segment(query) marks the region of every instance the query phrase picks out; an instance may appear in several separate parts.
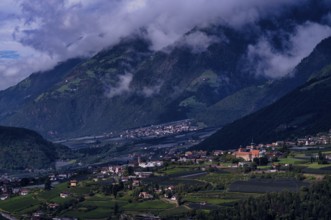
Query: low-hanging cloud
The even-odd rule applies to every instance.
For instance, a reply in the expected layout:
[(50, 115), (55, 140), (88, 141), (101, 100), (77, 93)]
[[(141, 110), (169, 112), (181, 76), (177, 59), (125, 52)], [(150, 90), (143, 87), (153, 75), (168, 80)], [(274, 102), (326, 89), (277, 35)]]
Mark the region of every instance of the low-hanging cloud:
[(261, 38), (256, 45), (250, 45), (248, 48), (248, 59), (253, 63), (254, 69), (253, 71), (258, 75), (263, 75), (268, 77), (275, 78), (282, 77), (290, 73), (297, 64), (305, 57), (309, 55), (317, 44), (323, 39), (331, 35), (331, 28), (328, 26), (310, 22), (306, 22), (306, 23), (297, 27), (295, 33), (291, 35), (287, 43), (289, 48), (284, 51), (280, 51), (275, 49), (270, 42), (270, 40), (267, 35)]
[(191, 49), (193, 53), (199, 53), (203, 52), (212, 44), (221, 41), (221, 37), (223, 42), (227, 40), (222, 36), (217, 36), (211, 35), (213, 36), (208, 36), (207, 34), (200, 31), (195, 31), (197, 32), (190, 33), (186, 35), (181, 39), (179, 41), (176, 45), (177, 46), (182, 46), (187, 47)]
[[(183, 0), (52, 0), (45, 1), (35, 0), (3, 0), (5, 6), (12, 8), (4, 21), (0, 23), (0, 33), (2, 27), (6, 27), (7, 40), (13, 41), (19, 45), (15, 48), (20, 54), (22, 50), (25, 55), (16, 60), (17, 62), (9, 62), (4, 65), (0, 63), (4, 70), (16, 66), (12, 73), (12, 80), (8, 81), (7, 86), (13, 85), (16, 72), (17, 78), (16, 82), (33, 71), (43, 70), (52, 67), (56, 63), (76, 56), (90, 56), (105, 48), (116, 44), (123, 38), (135, 34), (141, 35), (151, 41), (151, 50), (160, 50), (182, 39), (185, 34), (196, 27), (205, 27), (211, 24), (222, 24), (239, 29), (244, 25), (254, 23), (265, 17), (281, 14), (290, 7), (301, 6), (310, 0), (295, 1), (281, 0)], [(182, 46), (188, 46), (195, 52), (203, 51), (210, 44), (218, 40), (201, 32), (197, 32), (185, 37)], [(42, 56), (43, 64), (29, 66), (29, 56), (37, 59)], [(4, 82), (0, 89), (5, 87), (7, 78), (3, 74), (0, 79)], [(8, 50), (13, 48), (0, 48)]]
[(112, 98), (116, 96), (117, 96), (130, 92), (130, 85), (132, 81), (133, 77), (134, 76), (130, 73), (126, 73), (123, 75), (119, 75), (119, 80), (116, 86), (110, 87), (107, 90), (106, 95), (108, 98)]
[(143, 96), (149, 98), (147, 97), (151, 97), (158, 94), (159, 93), (160, 93), (162, 85), (163, 85), (162, 81), (161, 83), (156, 84), (158, 85), (150, 86), (144, 86), (142, 90), (142, 94)]

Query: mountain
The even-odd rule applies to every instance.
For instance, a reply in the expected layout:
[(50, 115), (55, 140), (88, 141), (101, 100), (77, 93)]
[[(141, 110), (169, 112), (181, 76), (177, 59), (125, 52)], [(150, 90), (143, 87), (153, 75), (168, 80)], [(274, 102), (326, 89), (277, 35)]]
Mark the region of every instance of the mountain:
[(255, 143), (263, 143), (288, 139), (316, 133), (323, 131), (328, 131), (331, 127), (331, 116), (330, 112), (331, 104), (331, 37), (322, 41), (315, 49), (310, 56), (303, 60), (296, 68), (298, 74), (304, 74), (311, 71), (311, 76), (306, 83), (269, 106), (262, 109), (254, 113), (225, 126), (213, 135), (200, 144), (195, 148), (202, 149), (224, 149), (235, 148), (249, 144), (253, 137)]
[[(86, 135), (93, 135), (113, 131), (189, 118), (194, 119), (206, 126), (222, 126), (270, 104), (289, 92), (301, 85), (311, 76), (314, 65), (294, 70), (289, 78), (275, 79), (262, 75), (258, 75), (247, 66), (259, 65), (257, 61), (248, 59), (247, 52), (250, 45), (256, 45), (261, 37), (264, 37), (259, 28), (270, 35), (281, 28), (283, 33), (292, 33), (296, 31), (296, 25), (305, 23), (305, 14), (312, 21), (320, 19), (320, 13), (315, 13), (313, 6), (305, 12), (286, 13), (280, 17), (271, 17), (262, 21), (256, 26), (249, 26), (243, 30), (236, 29), (221, 25), (210, 25), (203, 28), (194, 28), (172, 45), (160, 51), (151, 50), (151, 43), (140, 36), (133, 36), (123, 39), (119, 44), (104, 50), (85, 60), (79, 59), (71, 60), (61, 64), (48, 72), (33, 74), (22, 82), (0, 93), (0, 121), (1, 125), (23, 127), (35, 130), (48, 138), (61, 138)], [(272, 41), (278, 51), (286, 51), (288, 45), (281, 45), (282, 39), (287, 36), (273, 34)], [(196, 44), (192, 45), (191, 38), (202, 36), (209, 39), (209, 43)], [(320, 64), (316, 62), (317, 67), (325, 62), (320, 60)]]
[(0, 169), (10, 170), (27, 169), (43, 169), (54, 168), (55, 162), (58, 159), (69, 158), (71, 155), (71, 151), (67, 147), (60, 145), (56, 145), (46, 140), (36, 132), (24, 128), (6, 127), (0, 126)]
[(46, 91), (50, 88), (55, 84), (63, 80), (64, 76), (69, 72), (77, 65), (83, 61), (83, 59), (71, 59), (67, 61), (59, 64), (56, 67), (49, 71), (37, 73), (33, 74), (16, 85), (5, 90), (0, 92), (0, 117), (7, 117), (10, 115), (15, 114), (15, 112), (25, 104), (32, 101), (42, 93)]
[[(84, 62), (80, 63), (72, 69), (61, 74), (61, 79), (53, 82), (47, 90), (41, 90), (20, 103), (15, 102), (16, 106), (12, 105), (5, 110), (6, 103), (14, 96), (26, 96), (28, 90), (20, 92), (20, 88), (27, 84), (38, 84), (37, 80), (40, 76), (34, 74), (26, 80), (0, 94), (0, 106), (4, 106), (3, 113), (0, 118), (1, 123), (10, 126), (16, 126), (30, 128), (49, 136), (74, 136), (92, 134), (169, 121), (193, 117), (218, 101), (245, 87), (264, 83), (266, 79), (241, 71), (239, 57), (246, 53), (247, 44), (254, 42), (250, 39), (245, 39), (242, 34), (227, 28), (214, 27), (203, 31), (210, 35), (224, 36), (232, 40), (221, 42), (216, 42), (201, 52), (194, 52), (186, 46), (172, 48), (167, 51), (151, 52), (149, 41), (137, 38), (124, 39), (120, 44), (99, 53)], [(45, 75), (52, 75), (51, 71)]]

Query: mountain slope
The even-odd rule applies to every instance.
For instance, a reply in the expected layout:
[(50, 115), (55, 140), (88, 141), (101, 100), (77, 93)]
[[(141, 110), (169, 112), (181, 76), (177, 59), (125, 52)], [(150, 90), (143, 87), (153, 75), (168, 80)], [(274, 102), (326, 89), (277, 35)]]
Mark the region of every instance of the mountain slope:
[[(209, 106), (206, 111), (198, 113), (196, 117), (201, 120), (205, 121), (210, 125), (214, 125), (214, 126), (231, 122), (237, 119), (246, 115), (272, 103), (281, 97), (290, 92), (294, 89), (303, 84), (321, 69), (330, 63), (331, 57), (330, 48), (331, 50), (331, 43), (329, 40), (325, 40), (318, 44), (311, 54), (300, 62), (291, 73), (289, 77), (285, 77), (278, 80), (270, 80), (262, 84), (244, 88), (232, 94), (213, 105)], [(216, 116), (220, 119), (215, 120)], [(207, 117), (211, 115), (213, 117)]]
[[(54, 74), (55, 80), (42, 87), (43, 79), (51, 76), (51, 72), (44, 74), (34, 74), (20, 84), (0, 93), (0, 123), (5, 125), (23, 127), (33, 129), (50, 138), (59, 138), (87, 135), (92, 135), (135, 127), (189, 118), (194, 119), (208, 126), (222, 126), (259, 109), (273, 102), (303, 83), (314, 73), (310, 69), (314, 70), (325, 64), (325, 60), (316, 57), (317, 61), (312, 63), (317, 66), (308, 65), (293, 71), (292, 76), (281, 79), (273, 80), (265, 76), (255, 74), (251, 69), (247, 68), (248, 64), (253, 66), (258, 64), (247, 58), (247, 51), (250, 45), (256, 45), (261, 37), (261, 32), (254, 29), (240, 30), (220, 25), (212, 25), (204, 28), (195, 28), (190, 31), (177, 42), (162, 51), (152, 51), (150, 42), (140, 36), (133, 36), (122, 40), (119, 44), (100, 52), (91, 58), (74, 64), (60, 72)], [(296, 31), (293, 22), (304, 22), (290, 14), (278, 19), (272, 18), (259, 24), (267, 34), (282, 28), (283, 33), (292, 33)], [(201, 48), (192, 47), (187, 40), (193, 36), (204, 36), (211, 40), (209, 44), (203, 44)], [(272, 41), (281, 42), (283, 36), (274, 35)], [(277, 49), (282, 52), (287, 49), (286, 45), (278, 45)]]
[(14, 114), (4, 116), (0, 119), (2, 123), (11, 126), (20, 126), (35, 129), (45, 135), (73, 136), (99, 133), (112, 130), (116, 130), (192, 117), (199, 112), (223, 98), (244, 87), (260, 84), (266, 80), (246, 73), (238, 69), (240, 60), (236, 59), (245, 53), (248, 44), (252, 42), (235, 31), (223, 27), (207, 29), (206, 34), (224, 36), (232, 40), (221, 42), (216, 42), (202, 52), (196, 53), (192, 52), (190, 48), (184, 47), (174, 48), (169, 52), (154, 52), (149, 50), (149, 42), (141, 39), (131, 39), (125, 40), (120, 44), (108, 50), (102, 51), (95, 56), (71, 70), (64, 78), (47, 90), (42, 92), (32, 100), (20, 106)]
[[(331, 129), (331, 116), (330, 112), (331, 104), (331, 37), (320, 43), (309, 57), (303, 60), (298, 69), (302, 68), (302, 66), (306, 66), (313, 73), (311, 78), (305, 84), (289, 94), (285, 96), (273, 104), (267, 107), (226, 126), (197, 146), (197, 148), (204, 149), (212, 149), (221, 148), (226, 149), (231, 148), (235, 148), (241, 145), (249, 144), (253, 138), (255, 142), (259, 143), (268, 142), (290, 138), (293, 136), (301, 136)], [(328, 59), (328, 63), (320, 67), (319, 61)]]
[(84, 60), (82, 59), (71, 59), (67, 61), (62, 63), (61, 63), (51, 70), (45, 72), (33, 74), (15, 86), (9, 88), (3, 91), (0, 91), (0, 117), (5, 117), (5, 116), (13, 114), (20, 108), (25, 104), (33, 100), (39, 95), (44, 92), (63, 79), (65, 75), (69, 72), (76, 66)]
[(31, 130), (21, 128), (7, 127), (0, 126), (0, 169), (47, 169), (53, 167), (56, 160), (61, 158), (70, 157), (71, 153), (67, 147), (60, 145), (55, 145), (50, 142), (45, 140), (37, 133)]

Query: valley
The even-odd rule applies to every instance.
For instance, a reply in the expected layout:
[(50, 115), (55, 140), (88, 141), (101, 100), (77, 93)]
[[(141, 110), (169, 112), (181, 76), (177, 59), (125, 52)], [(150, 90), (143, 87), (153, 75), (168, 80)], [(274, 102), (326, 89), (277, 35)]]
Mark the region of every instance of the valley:
[(0, 7), (0, 220), (110, 220), (220, 220), (264, 220), (331, 219), (331, 65), (331, 2), (326, 0), (317, 1), (239, 0), (234, 1), (218, 0), (103, 0), (94, 1), (74, 0), (48, 1), (26, 0), (15, 1), (2, 0)]
[[(294, 196), (298, 194), (309, 194), (317, 185), (330, 184), (330, 180), (326, 177), (331, 173), (331, 132), (325, 132), (289, 141), (279, 141), (268, 144), (252, 144), (244, 148), (225, 150), (203, 151), (192, 151), (186, 147), (168, 146), (164, 148), (160, 147), (135, 147), (119, 155), (129, 153), (127, 161), (116, 160), (108, 163), (90, 164), (86, 166), (68, 168), (32, 176), (17, 177), (2, 175), (0, 182), (1, 192), (0, 211), (15, 218), (32, 218), (39, 217), (46, 218), (101, 219), (111, 216), (115, 218), (138, 218), (161, 219), (175, 216), (180, 219), (190, 217), (199, 218), (217, 215), (227, 216), (229, 212), (236, 213), (236, 208), (248, 200), (257, 201), (272, 196)], [(254, 149), (258, 154), (250, 154)], [(246, 154), (254, 157), (246, 159)]]

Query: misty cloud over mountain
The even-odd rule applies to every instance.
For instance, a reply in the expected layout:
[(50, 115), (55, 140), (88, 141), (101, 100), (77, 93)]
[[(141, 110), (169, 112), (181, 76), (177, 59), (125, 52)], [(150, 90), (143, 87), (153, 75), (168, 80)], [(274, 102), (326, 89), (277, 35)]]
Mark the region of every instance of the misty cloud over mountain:
[(270, 43), (270, 35), (279, 34), (278, 32), (274, 33), (267, 33), (260, 38), (257, 44), (253, 45), (249, 45), (247, 55), (249, 60), (258, 60), (258, 64), (253, 66), (253, 71), (258, 75), (265, 75), (273, 78), (283, 76), (289, 73), (302, 59), (308, 55), (321, 40), (331, 35), (331, 30), (330, 26), (309, 22), (307, 22), (302, 25), (298, 25), (295, 29), (295, 31), (289, 35), (287, 40), (284, 40), (288, 46), (288, 48), (285, 52), (283, 51), (277, 51)]
[[(190, 47), (195, 54), (203, 51), (212, 43), (227, 39), (207, 35), (197, 30), (212, 25), (223, 25), (243, 31), (256, 31), (261, 32), (261, 37), (256, 45), (250, 45), (247, 49), (248, 58), (260, 61), (258, 67), (252, 70), (259, 74), (275, 77), (283, 76), (289, 72), (303, 57), (307, 56), (320, 40), (331, 34), (330, 28), (331, 20), (330, 13), (321, 14), (312, 21), (308, 18), (294, 23), (293, 33), (284, 34), (283, 42), (290, 50), (286, 53), (275, 47), (270, 38), (274, 35), (282, 34), (282, 27), (272, 33), (265, 33), (258, 23), (270, 17), (276, 19), (281, 16), (288, 14), (294, 9), (299, 10), (308, 10), (312, 1), (307, 0), (301, 1), (275, 0), (266, 1), (262, 0), (235, 0), (231, 1), (221, 0), (137, 0), (133, 1), (127, 0), (58, 0), (54, 1), (20, 0), (16, 1), (4, 0), (1, 4), (3, 20), (0, 24), (2, 33), (0, 50), (13, 50), (20, 56), (9, 60), (0, 59), (0, 90), (14, 84), (32, 72), (52, 68), (57, 62), (79, 56), (90, 56), (103, 49), (116, 44), (123, 38), (134, 35), (143, 37), (151, 41), (151, 50), (161, 50), (173, 44), (179, 47)], [(327, 1), (318, 1), (314, 6), (324, 8), (330, 8), (331, 4)], [(194, 27), (197, 31), (187, 35)]]

